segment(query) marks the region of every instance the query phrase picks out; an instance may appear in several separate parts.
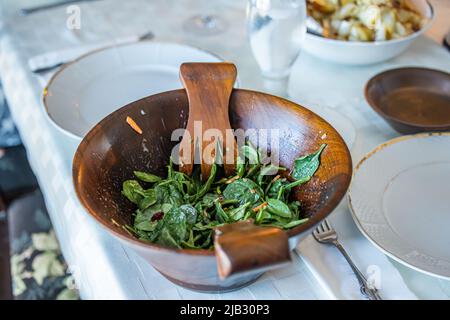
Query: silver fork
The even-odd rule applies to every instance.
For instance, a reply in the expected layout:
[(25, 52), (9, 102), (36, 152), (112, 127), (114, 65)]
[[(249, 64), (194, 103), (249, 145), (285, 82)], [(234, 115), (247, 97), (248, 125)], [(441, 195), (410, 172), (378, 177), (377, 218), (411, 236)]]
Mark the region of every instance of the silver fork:
[(313, 232), (314, 238), (320, 243), (327, 244), (331, 244), (338, 248), (347, 261), (351, 267), (357, 278), (360, 286), (360, 290), (362, 294), (366, 297), (371, 300), (382, 300), (379, 294), (377, 289), (369, 287), (367, 280), (365, 277), (353, 262), (348, 254), (342, 245), (338, 241), (338, 236), (336, 232), (332, 227), (329, 222), (325, 219)]

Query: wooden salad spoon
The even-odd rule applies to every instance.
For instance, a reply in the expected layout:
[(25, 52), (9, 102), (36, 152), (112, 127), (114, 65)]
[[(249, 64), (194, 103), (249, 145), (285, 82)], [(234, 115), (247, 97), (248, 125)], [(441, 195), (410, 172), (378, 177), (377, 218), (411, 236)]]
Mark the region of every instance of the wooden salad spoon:
[(230, 63), (183, 63), (180, 68), (180, 77), (187, 93), (189, 105), (189, 113), (187, 126), (180, 145), (180, 171), (190, 175), (193, 170), (194, 160), (198, 154), (196, 162), (200, 162), (202, 179), (207, 180), (210, 174), (213, 163), (223, 159), (225, 174), (230, 176), (235, 170), (235, 161), (237, 154), (237, 146), (234, 138), (229, 142), (226, 138), (232, 131), (229, 118), (228, 105), (237, 74), (235, 65)]
[[(180, 77), (187, 93), (189, 105), (189, 113), (187, 126), (180, 145), (180, 171), (190, 175), (193, 170), (195, 154), (200, 149), (201, 176), (204, 181), (209, 177), (213, 163), (218, 160), (217, 155), (222, 155), (225, 174), (229, 176), (235, 174), (235, 163), (237, 156), (237, 145), (235, 139), (226, 139), (228, 133), (232, 133), (229, 117), (229, 101), (237, 73), (235, 65), (230, 63), (183, 63), (180, 68)], [(287, 232), (277, 228), (256, 226), (251, 218), (250, 220), (223, 225), (215, 229), (214, 245), (217, 261), (219, 278), (224, 279), (237, 274), (241, 275), (247, 272), (263, 272), (291, 261)], [(211, 129), (216, 132), (208, 132), (212, 139), (204, 140), (204, 134)], [(204, 152), (212, 142), (215, 147), (209, 152)], [(197, 126), (201, 121), (201, 127)]]

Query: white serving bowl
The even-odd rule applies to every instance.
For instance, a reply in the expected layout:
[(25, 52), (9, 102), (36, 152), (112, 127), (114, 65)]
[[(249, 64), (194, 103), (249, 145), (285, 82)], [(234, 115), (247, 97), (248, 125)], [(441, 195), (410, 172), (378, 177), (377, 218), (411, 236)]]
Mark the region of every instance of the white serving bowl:
[(384, 41), (367, 42), (345, 41), (326, 38), (307, 33), (303, 46), (303, 49), (310, 54), (325, 60), (348, 65), (364, 65), (378, 63), (392, 58), (400, 54), (404, 51), (421, 35), (428, 29), (431, 24), (434, 17), (433, 9), (430, 3), (425, 0), (411, 0), (419, 12), (423, 16), (428, 20), (425, 26), (420, 30), (404, 38)]

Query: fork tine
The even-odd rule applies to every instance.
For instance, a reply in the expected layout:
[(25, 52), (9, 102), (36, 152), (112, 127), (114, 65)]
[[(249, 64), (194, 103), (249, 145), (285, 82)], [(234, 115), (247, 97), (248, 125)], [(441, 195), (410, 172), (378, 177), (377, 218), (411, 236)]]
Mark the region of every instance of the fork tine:
[(313, 231), (313, 237), (318, 241), (319, 234), (317, 228)]
[(331, 226), (331, 225), (327, 219), (325, 219), (324, 222), (324, 224), (327, 230), (329, 230), (329, 231), (333, 229)]
[(322, 223), (319, 223), (316, 229), (319, 234), (324, 232), (323, 228), (321, 224)]

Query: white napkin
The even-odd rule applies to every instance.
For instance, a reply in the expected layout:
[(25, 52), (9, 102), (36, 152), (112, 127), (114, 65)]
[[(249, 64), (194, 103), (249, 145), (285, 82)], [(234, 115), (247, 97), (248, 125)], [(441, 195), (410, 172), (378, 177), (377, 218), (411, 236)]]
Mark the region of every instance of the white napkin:
[[(329, 220), (338, 233), (338, 238), (354, 262), (368, 280), (373, 282), (379, 290), (380, 296), (384, 299), (418, 299), (406, 285), (397, 269), (392, 264), (386, 256), (361, 235), (353, 221), (345, 200), (338, 207), (329, 218)], [(332, 299), (364, 299), (360, 291), (358, 282), (350, 267), (336, 247), (329, 245), (319, 244), (311, 235), (301, 242), (296, 250), (317, 280)]]
[(105, 47), (116, 45), (135, 42), (140, 39), (140, 35), (132, 35), (125, 37), (121, 38), (110, 41), (106, 41), (98, 43), (92, 44), (83, 45), (74, 47), (66, 48), (60, 50), (49, 52), (39, 55), (33, 57), (28, 60), (28, 64), (31, 71), (35, 72), (37, 70), (54, 66), (62, 63), (66, 63), (72, 61), (77, 58), (91, 51), (99, 49)]

